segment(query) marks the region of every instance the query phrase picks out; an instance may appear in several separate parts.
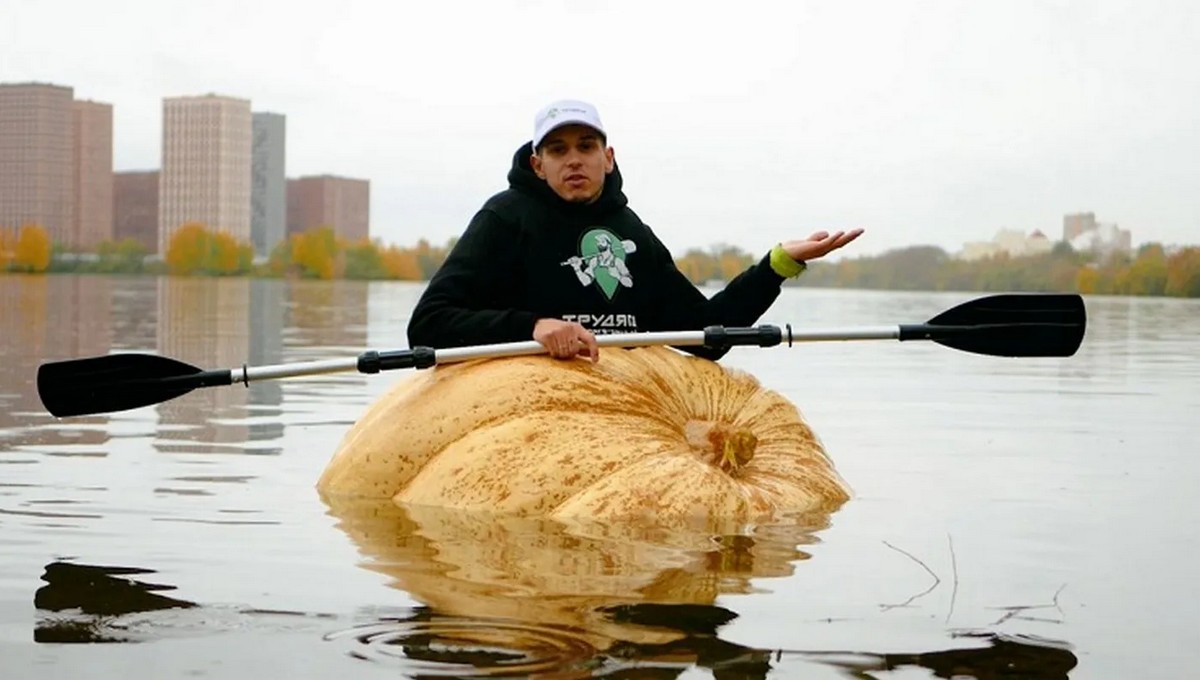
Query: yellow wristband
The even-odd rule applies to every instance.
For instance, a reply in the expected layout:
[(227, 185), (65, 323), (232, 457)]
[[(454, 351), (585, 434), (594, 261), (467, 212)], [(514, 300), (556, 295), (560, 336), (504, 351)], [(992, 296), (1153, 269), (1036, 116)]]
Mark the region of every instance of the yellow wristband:
[(784, 278), (792, 278), (804, 272), (806, 268), (806, 263), (802, 261), (795, 261), (784, 249), (780, 243), (774, 246), (770, 252), (769, 260), (771, 268), (779, 275)]

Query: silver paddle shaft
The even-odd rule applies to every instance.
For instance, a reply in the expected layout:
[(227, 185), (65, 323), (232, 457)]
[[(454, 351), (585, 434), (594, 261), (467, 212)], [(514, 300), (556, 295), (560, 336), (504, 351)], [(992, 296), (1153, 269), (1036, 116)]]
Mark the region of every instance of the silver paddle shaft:
[[(243, 365), (230, 369), (233, 384), (290, 377), (353, 371), (359, 370), (360, 357), (345, 358), (253, 367)], [(440, 364), (501, 357), (534, 355), (548, 352), (546, 348), (536, 341), (523, 341), (448, 348), (435, 350), (435, 363)], [(706, 331), (665, 331), (630, 333), (604, 334), (596, 336), (597, 344), (602, 347), (688, 346), (704, 345), (706, 341)], [(806, 331), (795, 331), (788, 326), (781, 336), (780, 343), (869, 340), (898, 339), (900, 335), (899, 325), (871, 327), (837, 328)]]

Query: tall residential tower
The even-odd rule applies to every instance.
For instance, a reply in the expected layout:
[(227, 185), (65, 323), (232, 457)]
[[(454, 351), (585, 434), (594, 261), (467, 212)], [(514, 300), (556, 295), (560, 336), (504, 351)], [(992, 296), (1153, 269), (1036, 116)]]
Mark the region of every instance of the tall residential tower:
[(250, 101), (242, 99), (207, 94), (200, 96), (165, 98), (163, 102), (162, 161), (160, 176), (159, 221), (159, 253), (165, 255), (172, 236), (182, 225), (197, 222), (212, 231), (223, 231), (240, 241), (250, 241), (252, 125)]
[(75, 100), (73, 88), (41, 83), (0, 83), (0, 226), (16, 230), (28, 224), (37, 224), (47, 231), (53, 241), (68, 248), (94, 248), (98, 241), (112, 239), (112, 108), (109, 104)]
[(73, 104), (73, 116), (74, 224), (74, 245), (88, 251), (94, 251), (102, 241), (110, 241), (114, 239), (113, 210), (114, 179), (113, 174), (113, 109), (110, 104), (75, 100)]
[(251, 233), (255, 254), (259, 256), (269, 256), (271, 249), (286, 238), (286, 193), (287, 189), (285, 168), (286, 146), (286, 119), (284, 115), (264, 112), (253, 112), (252, 155)]

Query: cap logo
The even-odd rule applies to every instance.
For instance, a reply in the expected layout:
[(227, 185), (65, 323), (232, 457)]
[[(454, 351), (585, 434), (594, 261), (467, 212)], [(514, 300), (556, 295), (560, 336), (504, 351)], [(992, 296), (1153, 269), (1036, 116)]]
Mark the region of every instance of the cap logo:
[(535, 148), (547, 133), (558, 125), (557, 120), (561, 117), (566, 123), (574, 120), (594, 128), (604, 134), (596, 111), (587, 104), (578, 104), (557, 102), (539, 113), (535, 120), (535, 128), (533, 142)]

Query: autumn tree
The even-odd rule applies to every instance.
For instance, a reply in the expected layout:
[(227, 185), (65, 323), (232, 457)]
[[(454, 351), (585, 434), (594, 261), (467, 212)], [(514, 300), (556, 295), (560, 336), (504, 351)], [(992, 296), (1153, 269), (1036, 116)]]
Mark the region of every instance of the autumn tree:
[(1200, 247), (1188, 247), (1180, 250), (1167, 257), (1167, 274), (1164, 293), (1167, 295), (1200, 298)]
[(188, 276), (203, 273), (209, 259), (210, 240), (209, 235), (204, 226), (198, 223), (189, 223), (183, 225), (173, 233), (169, 241), (164, 259), (171, 274)]
[(744, 271), (754, 263), (754, 257), (739, 248), (732, 246), (721, 245), (713, 248), (710, 256), (715, 260), (718, 277), (725, 281), (730, 281)]
[(1165, 292), (1167, 277), (1167, 260), (1163, 248), (1158, 244), (1149, 244), (1139, 249), (1138, 255), (1128, 268), (1126, 286), (1129, 294), (1136, 295), (1149, 295), (1160, 296)]
[(1079, 268), (1077, 272), (1074, 286), (1076, 291), (1081, 294), (1087, 295), (1096, 294), (1099, 287), (1099, 271), (1094, 267), (1088, 266), (1084, 266)]
[(425, 278), (417, 253), (414, 249), (402, 248), (395, 246), (390, 246), (381, 253), (382, 264), (389, 278), (408, 281), (419, 281)]
[(308, 278), (332, 279), (343, 273), (341, 256), (343, 247), (332, 228), (325, 226), (313, 228), (301, 233), (291, 235), (290, 246), (291, 263), (301, 276)]
[(688, 249), (682, 256), (676, 258), (675, 264), (678, 270), (694, 284), (700, 285), (718, 276), (718, 264), (709, 254), (700, 249)]
[(12, 251), (12, 258), (9, 264), (9, 268), (14, 271), (37, 273), (45, 272), (50, 265), (52, 252), (52, 241), (47, 231), (39, 225), (33, 224), (27, 224), (21, 228)]
[(205, 275), (224, 275), (243, 274), (249, 271), (253, 254), (252, 248), (248, 243), (240, 242), (225, 231), (212, 232), (199, 223), (186, 223), (174, 232), (168, 244), (165, 260), (169, 273), (182, 276)]
[(359, 279), (364, 280), (389, 278), (388, 273), (384, 265), (382, 255), (376, 243), (374, 243), (367, 239), (362, 239), (347, 246), (344, 251), (344, 276), (348, 279)]

